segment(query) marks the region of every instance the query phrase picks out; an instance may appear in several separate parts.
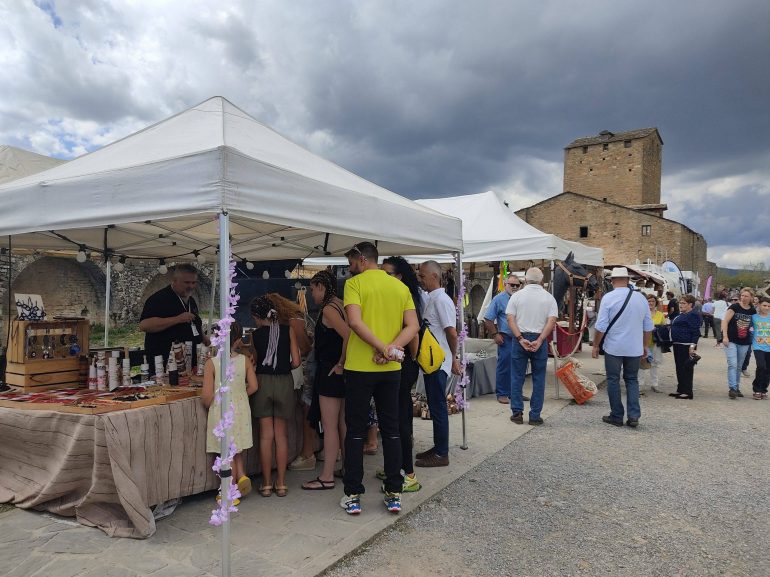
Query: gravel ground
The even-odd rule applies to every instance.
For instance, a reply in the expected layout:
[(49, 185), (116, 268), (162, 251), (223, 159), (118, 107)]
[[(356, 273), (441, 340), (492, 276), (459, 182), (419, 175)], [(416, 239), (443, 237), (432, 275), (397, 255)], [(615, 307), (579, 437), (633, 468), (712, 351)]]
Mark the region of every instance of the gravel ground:
[(445, 576), (555, 575), (703, 576), (707, 575), (770, 576), (767, 537), (770, 531), (770, 501), (767, 483), (770, 479), (770, 402), (750, 399), (728, 400), (723, 380), (724, 360), (720, 352), (709, 347), (696, 371), (696, 400), (679, 401), (662, 394), (648, 393), (642, 400), (643, 415), (639, 429), (615, 428), (600, 421), (609, 410), (605, 390), (585, 406), (570, 405), (455, 482), (416, 511), (323, 574), (327, 577), (382, 575)]

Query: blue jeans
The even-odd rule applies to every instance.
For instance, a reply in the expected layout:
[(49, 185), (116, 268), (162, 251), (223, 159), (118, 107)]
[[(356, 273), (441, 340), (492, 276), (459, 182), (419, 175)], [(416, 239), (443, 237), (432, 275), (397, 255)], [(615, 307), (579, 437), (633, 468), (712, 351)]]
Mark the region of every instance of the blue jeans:
[(498, 352), (496, 370), (496, 395), (498, 398), (503, 397), (510, 397), (511, 393), (511, 359), (512, 337), (504, 333), (500, 333), (503, 339), (503, 344), (498, 346)]
[(751, 345), (739, 345), (732, 342), (729, 342), (725, 351), (728, 366), (727, 371), (728, 387), (733, 390), (738, 390), (740, 387), (740, 382), (742, 366), (746, 356), (750, 353)]
[[(543, 406), (545, 390), (546, 371), (548, 359), (548, 346), (545, 340), (535, 352), (526, 351), (519, 342), (513, 342), (511, 349), (511, 409), (513, 413), (523, 412), (524, 408), (522, 392), (526, 374), (527, 362), (531, 364), (533, 388), (530, 404), (529, 419), (539, 419)], [(530, 341), (534, 341), (539, 337), (539, 333), (529, 333), (523, 332), (524, 338)]]
[(626, 389), (627, 405), (627, 415), (629, 419), (640, 419), (641, 411), (639, 400), (639, 391), (638, 374), (640, 362), (640, 356), (615, 356), (605, 352), (605, 368), (607, 379), (607, 388), (611, 411), (610, 418), (617, 421), (623, 421), (625, 412), (620, 387), (621, 370)]
[(439, 370), (431, 374), (424, 374), (424, 379), (425, 391), (433, 427), (433, 436), (435, 451), (437, 455), (443, 457), (448, 455), (449, 430), (448, 411), (446, 399), (446, 385), (448, 377), (447, 373), (442, 370)]

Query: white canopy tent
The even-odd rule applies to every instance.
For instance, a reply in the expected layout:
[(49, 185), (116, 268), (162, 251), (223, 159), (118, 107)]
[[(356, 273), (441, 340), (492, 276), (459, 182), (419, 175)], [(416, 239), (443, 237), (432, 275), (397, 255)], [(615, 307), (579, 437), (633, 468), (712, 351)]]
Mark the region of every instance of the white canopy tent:
[(217, 96), (179, 114), (66, 164), (0, 186), (0, 235), (13, 235), (14, 248), (76, 251), (81, 244), (98, 251), (108, 247), (114, 254), (147, 258), (190, 258), (193, 250), (214, 256), (218, 242), (217, 222), (212, 216), (224, 212), (229, 214), (232, 249), (239, 259), (260, 260), (340, 254), (361, 239), (376, 240), (383, 253), (438, 252), (462, 248), (460, 223), (369, 182), (285, 139), (223, 98)]
[[(219, 249), (220, 311), (226, 310), (229, 290), (228, 260), (231, 249), (238, 259), (261, 260), (339, 254), (361, 239), (377, 241), (381, 251), (395, 253), (434, 252), (462, 251), (461, 223), (373, 184), (313, 154), (275, 133), (223, 98), (217, 97), (69, 163), (0, 186), (0, 236), (11, 236), (14, 248), (73, 251), (81, 247), (110, 255), (143, 258), (187, 259), (197, 252), (214, 256)], [(223, 525), (222, 575), (229, 575), (229, 521)], [(230, 354), (224, 347), (221, 356), (221, 374), (226, 374)], [(223, 394), (222, 411), (229, 405), (229, 393)], [(224, 454), (229, 446), (228, 434), (222, 444)], [(230, 479), (223, 475), (223, 490)], [(227, 506), (227, 491), (221, 493)]]
[[(574, 253), (575, 261), (589, 266), (603, 266), (603, 252), (601, 248), (590, 247), (577, 242), (564, 240), (555, 235), (542, 232), (518, 217), (503, 202), (495, 192), (488, 191), (483, 193), (451, 197), (416, 200), (417, 203), (445, 214), (462, 219), (464, 250), (462, 257), (464, 262), (522, 261), (529, 260), (564, 260), (570, 252)], [(449, 255), (442, 260), (451, 260)]]

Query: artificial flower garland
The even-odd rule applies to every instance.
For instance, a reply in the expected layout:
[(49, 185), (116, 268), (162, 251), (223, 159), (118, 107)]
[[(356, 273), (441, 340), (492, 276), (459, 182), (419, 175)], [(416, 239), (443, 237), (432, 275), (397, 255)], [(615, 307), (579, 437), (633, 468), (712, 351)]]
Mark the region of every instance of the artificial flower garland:
[[(228, 305), (223, 313), (222, 317), (214, 331), (211, 340), (211, 345), (217, 347), (217, 354), (215, 358), (219, 359), (224, 347), (230, 347), (230, 327), (234, 320), (233, 316), (240, 298), (236, 291), (238, 285), (234, 281), (236, 264), (230, 253), (228, 271), (229, 283)], [(225, 478), (229, 481), (227, 497), (220, 499), (218, 507), (213, 510), (209, 521), (211, 525), (219, 526), (229, 519), (230, 514), (238, 511), (237, 507), (233, 504), (234, 500), (242, 497), (236, 484), (232, 482), (232, 478), (229, 474)], [(222, 472), (231, 472), (231, 464), (237, 451), (236, 443), (231, 439), (227, 454), (216, 457), (212, 468), (222, 480)], [(226, 437), (233, 425), (234, 419), (234, 405), (231, 401), (229, 406), (213, 429), (214, 435), (220, 440)], [(221, 408), (222, 394), (229, 392), (229, 384), (233, 381), (235, 371), (234, 362), (232, 358), (225, 370), (224, 381), (216, 391), (214, 399)]]

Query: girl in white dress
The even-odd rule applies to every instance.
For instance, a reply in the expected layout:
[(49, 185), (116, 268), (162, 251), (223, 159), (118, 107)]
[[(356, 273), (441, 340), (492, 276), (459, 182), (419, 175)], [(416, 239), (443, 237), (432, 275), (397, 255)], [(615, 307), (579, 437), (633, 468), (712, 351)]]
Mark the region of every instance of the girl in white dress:
[[(251, 481), (245, 474), (243, 463), (242, 451), (253, 446), (251, 414), (248, 397), (258, 390), (258, 382), (253, 364), (245, 355), (238, 353), (243, 345), (241, 338), (243, 330), (237, 322), (232, 322), (230, 329), (230, 358), (234, 365), (234, 378), (230, 385), (231, 400), (234, 406), (234, 420), (231, 432), (237, 451), (232, 464), (232, 473), (237, 482), (240, 493), (243, 497), (251, 491)], [(220, 388), (220, 364), (215, 357), (206, 361), (201, 399), (204, 405), (209, 409), (207, 425), (207, 452), (220, 454), (222, 441), (214, 435), (213, 430), (219, 422), (221, 416), (219, 403), (215, 399), (215, 392)]]

